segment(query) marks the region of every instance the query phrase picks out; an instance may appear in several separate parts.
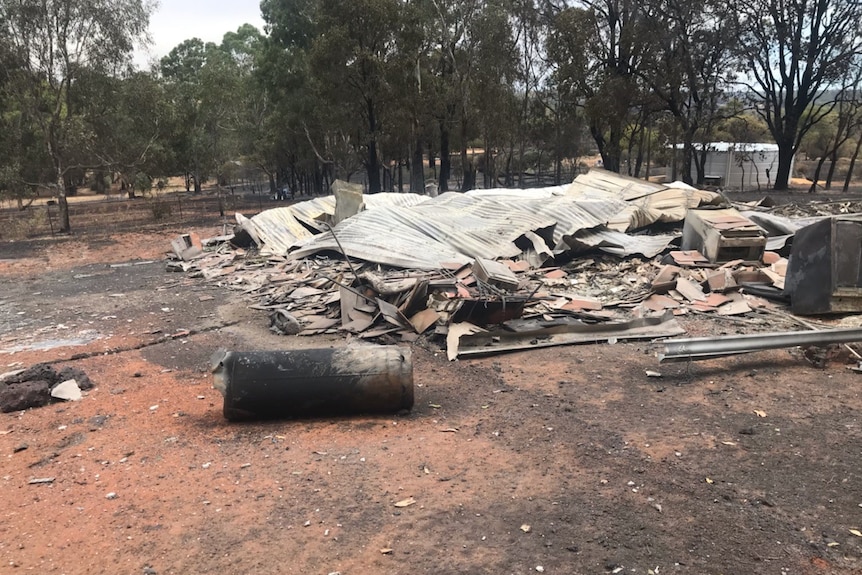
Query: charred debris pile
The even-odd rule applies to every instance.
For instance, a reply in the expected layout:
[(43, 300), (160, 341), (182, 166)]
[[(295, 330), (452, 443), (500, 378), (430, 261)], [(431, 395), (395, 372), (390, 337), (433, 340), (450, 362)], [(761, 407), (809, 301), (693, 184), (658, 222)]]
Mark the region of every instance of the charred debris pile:
[(249, 219), (237, 213), (235, 234), (201, 241), (191, 233), (173, 241), (167, 269), (196, 275), (243, 293), (254, 309), (268, 312), (272, 331), (287, 335), (344, 334), (350, 338), (396, 343), (434, 337), (446, 342), (449, 358), (572, 343), (664, 338), (686, 333), (675, 318), (700, 315), (722, 318), (736, 332), (761, 332), (824, 328), (798, 316), (809, 314), (852, 314), (862, 310), (862, 217), (837, 204), (771, 208), (756, 204), (732, 204), (726, 196), (677, 183), (661, 185), (594, 169), (566, 186), (526, 190), (493, 189), (428, 197), (414, 194), (378, 194), (364, 197), (359, 186), (336, 181), (332, 195), (265, 211)]

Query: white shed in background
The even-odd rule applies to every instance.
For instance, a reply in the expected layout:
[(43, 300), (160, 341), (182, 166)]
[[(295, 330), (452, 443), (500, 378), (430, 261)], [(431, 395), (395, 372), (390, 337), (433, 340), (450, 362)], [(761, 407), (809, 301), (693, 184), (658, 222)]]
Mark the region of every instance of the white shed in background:
[[(771, 187), (774, 182), (778, 166), (778, 145), (769, 143), (745, 143), (713, 142), (706, 145), (707, 153), (704, 172), (706, 184), (722, 187), (727, 190), (751, 190)], [(697, 175), (696, 168), (692, 165), (692, 179), (696, 182)], [(677, 146), (677, 153), (681, 153), (681, 146)], [(793, 165), (791, 165), (791, 175), (793, 172)]]

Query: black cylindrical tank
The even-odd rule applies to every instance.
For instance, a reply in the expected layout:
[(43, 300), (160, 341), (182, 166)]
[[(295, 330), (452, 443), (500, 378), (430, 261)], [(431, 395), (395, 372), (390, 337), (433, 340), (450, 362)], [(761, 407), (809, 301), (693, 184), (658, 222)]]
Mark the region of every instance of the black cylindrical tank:
[(224, 396), (223, 414), (229, 420), (309, 416), (337, 414), (397, 412), (412, 409), (414, 399), (411, 349), (395, 346), (363, 346), (346, 348), (248, 352), (218, 351), (212, 357), (214, 385)]

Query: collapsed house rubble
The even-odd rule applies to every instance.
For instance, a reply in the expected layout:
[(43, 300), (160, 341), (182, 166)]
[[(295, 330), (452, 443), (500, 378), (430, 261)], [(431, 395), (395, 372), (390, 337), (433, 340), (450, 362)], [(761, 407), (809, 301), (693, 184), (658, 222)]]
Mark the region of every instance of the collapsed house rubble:
[(263, 212), (249, 219), (239, 214), (234, 237), (202, 242), (206, 249), (187, 261), (183, 256), (189, 242), (177, 242), (168, 269), (194, 274), (244, 293), (254, 309), (269, 312), (272, 331), (288, 335), (345, 334), (357, 338), (412, 342), (432, 336), (446, 342), (449, 358), (571, 343), (663, 338), (685, 333), (674, 318), (688, 314), (708, 314), (761, 331), (774, 330), (777, 323), (795, 328), (806, 324), (787, 313), (791, 237), (816, 220), (790, 219), (756, 205), (732, 206), (724, 196), (677, 183), (661, 185), (594, 169), (568, 185), (528, 190), (492, 189), (427, 197), (414, 194), (377, 194), (364, 197), (356, 186), (339, 182), (333, 186), (333, 195)]

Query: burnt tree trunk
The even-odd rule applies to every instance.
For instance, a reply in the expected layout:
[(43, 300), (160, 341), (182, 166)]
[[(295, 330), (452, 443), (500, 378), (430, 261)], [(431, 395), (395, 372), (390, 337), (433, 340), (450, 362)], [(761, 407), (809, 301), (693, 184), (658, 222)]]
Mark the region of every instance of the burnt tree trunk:
[(448, 183), (451, 176), (451, 162), (449, 134), (445, 121), (440, 121), (440, 162), (439, 185), (439, 189), (441, 193), (449, 190)]
[(368, 179), (368, 189), (369, 193), (377, 193), (381, 191), (380, 170), (376, 139), (377, 127), (377, 121), (373, 99), (368, 98), (366, 101), (369, 126), (368, 156), (366, 164), (366, 168)]
[[(417, 134), (413, 148), (411, 164), (411, 171), (410, 190), (415, 193), (424, 193), (425, 179), (424, 175), (423, 154), (422, 140)], [(418, 133), (418, 121), (415, 125)]]
[(843, 189), (844, 193), (848, 191), (852, 180), (856, 161), (862, 149), (862, 133), (857, 140), (856, 146), (853, 154), (851, 158), (844, 184)]

